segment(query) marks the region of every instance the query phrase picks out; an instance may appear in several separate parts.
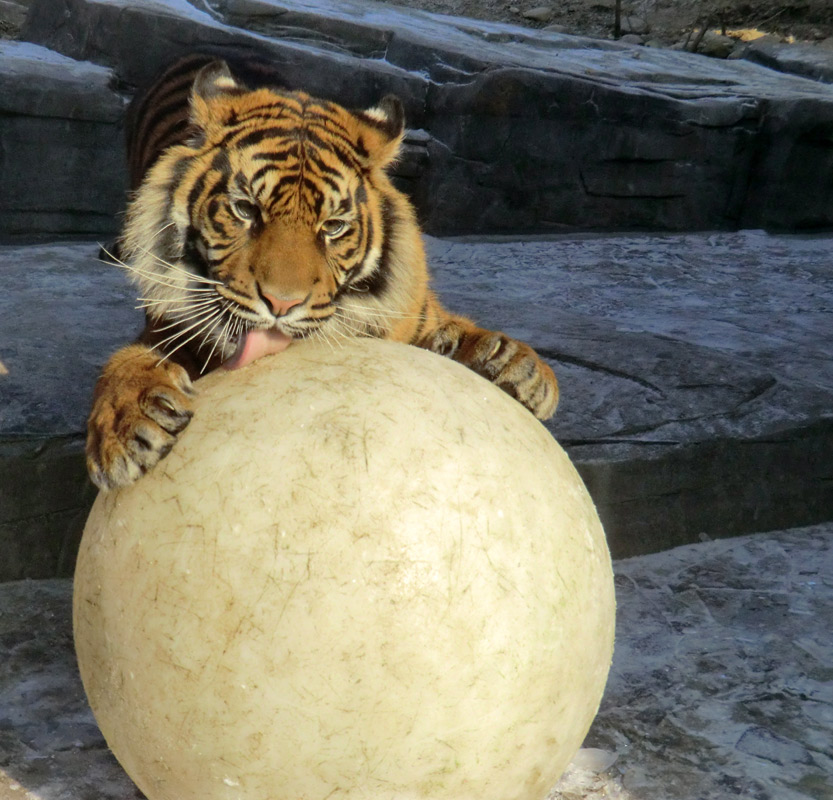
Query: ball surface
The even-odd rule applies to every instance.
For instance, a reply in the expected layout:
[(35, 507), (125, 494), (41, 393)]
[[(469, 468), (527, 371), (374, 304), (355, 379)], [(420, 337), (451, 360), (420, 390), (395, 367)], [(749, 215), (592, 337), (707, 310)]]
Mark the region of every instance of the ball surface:
[(237, 371), (213, 373), (199, 382), (196, 415), (169, 456), (134, 486), (98, 496), (84, 532), (75, 576), (74, 617), (76, 647), (84, 686), (104, 736), (119, 761), (150, 800), (539, 800), (545, 797), (583, 740), (600, 702), (613, 650), (614, 601), (611, 565), (604, 535), (591, 499), (564, 452), (531, 414), (499, 389), (454, 362), (412, 347), (376, 340), (339, 344), (300, 343)]

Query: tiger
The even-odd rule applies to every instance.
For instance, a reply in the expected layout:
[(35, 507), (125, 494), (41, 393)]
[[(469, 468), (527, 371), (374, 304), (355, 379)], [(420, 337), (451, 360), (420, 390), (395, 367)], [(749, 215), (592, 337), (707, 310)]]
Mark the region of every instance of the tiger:
[(169, 453), (193, 415), (196, 378), (217, 369), (236, 370), (265, 355), (280, 353), (297, 340), (375, 337), (414, 345), (455, 360), (496, 384), (542, 420), (556, 410), (560, 391), (553, 371), (529, 345), (446, 310), (432, 290), (421, 231), (413, 204), (393, 183), (390, 172), (399, 155), (405, 131), (403, 103), (389, 94), (372, 107), (354, 110), (281, 84), (260, 61), (233, 67), (230, 59), (196, 53), (176, 63), (131, 104), (127, 117), (128, 163), (133, 190), (117, 245), (118, 259), (140, 291), (147, 324), (135, 342), (117, 351), (105, 364), (96, 383), (87, 427), (86, 460), (91, 481), (102, 491), (133, 484)]

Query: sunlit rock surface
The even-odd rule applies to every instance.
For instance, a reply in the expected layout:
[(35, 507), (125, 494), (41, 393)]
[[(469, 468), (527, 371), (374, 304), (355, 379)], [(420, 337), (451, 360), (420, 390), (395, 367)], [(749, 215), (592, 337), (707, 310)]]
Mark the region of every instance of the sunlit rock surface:
[(286, 83), (352, 106), (370, 106), (390, 92), (404, 100), (408, 126), (416, 131), (399, 174), (401, 185), (413, 196), (426, 229), (433, 234), (562, 232), (568, 230), (815, 229), (833, 224), (833, 197), (829, 190), (833, 164), (833, 85), (769, 69), (744, 60), (723, 61), (690, 54), (431, 14), (370, 2), (230, 0), (213, 5), (179, 0), (35, 0), (23, 37), (74, 58), (112, 67), (125, 93), (149, 80), (165, 63), (195, 48), (236, 46), (265, 54), (277, 63)]

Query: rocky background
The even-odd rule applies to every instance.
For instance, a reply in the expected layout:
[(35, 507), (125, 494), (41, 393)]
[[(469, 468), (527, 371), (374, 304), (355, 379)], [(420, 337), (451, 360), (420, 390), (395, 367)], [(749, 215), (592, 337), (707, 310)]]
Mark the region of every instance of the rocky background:
[(802, 0), (786, 3), (758, 0), (608, 0), (565, 0), (561, 2), (520, 2), (516, 0), (402, 0), (401, 5), (436, 12), (518, 24), (550, 31), (606, 38), (622, 38), (631, 43), (688, 50), (718, 57), (737, 56), (752, 41), (771, 44), (794, 43), (817, 44), (833, 47), (833, 10), (825, 0)]
[[(141, 323), (132, 289), (113, 267), (97, 262), (98, 243), (115, 235), (124, 203), (123, 113), (133, 90), (169, 59), (200, 44), (242, 44), (275, 57), (289, 78), (356, 104), (371, 103), (388, 90), (404, 97), (411, 129), (397, 180), (413, 196), (428, 231), (459, 236), (426, 239), (439, 290), (450, 306), (533, 343), (560, 376), (563, 400), (550, 430), (564, 444), (591, 490), (616, 558), (617, 647), (606, 696), (584, 749), (551, 796), (552, 800), (831, 800), (833, 794), (831, 631), (833, 621), (833, 340), (833, 64), (829, 0), (799, 0), (786, 4), (732, 0), (564, 0), (559, 3), (415, 0), (413, 10), (358, 1), (178, 0), (0, 0), (0, 92), (0, 468), (0, 799), (121, 800), (139, 796), (106, 748), (83, 696), (72, 651), (69, 577), (92, 491), (83, 466), (83, 430), (92, 384), (106, 355), (134, 335)], [(431, 16), (422, 9), (476, 15), (480, 20)]]
[[(97, 245), (115, 236), (126, 197), (122, 121), (130, 95), (170, 60), (201, 45), (246, 47), (274, 58), (289, 81), (355, 106), (370, 105), (391, 90), (403, 98), (411, 128), (396, 179), (413, 197), (427, 233), (479, 236), (480, 244), (430, 245), (438, 286), (452, 306), (533, 343), (562, 378), (563, 406), (549, 428), (568, 447), (600, 509), (615, 556), (628, 556), (714, 536), (809, 524), (833, 518), (833, 426), (829, 393), (829, 239), (795, 240), (746, 235), (663, 238), (655, 232), (750, 228), (809, 233), (833, 228), (833, 85), (824, 78), (833, 61), (822, 46), (785, 45), (774, 66), (491, 22), (444, 16), (370, 2), (227, 0), (216, 6), (175, 0), (31, 0), (14, 39), (0, 42), (0, 239), (16, 245), (59, 236), (94, 240), (90, 246), (0, 249), (0, 269), (13, 289), (0, 298), (0, 358), (9, 373), (0, 379), (0, 538), (6, 556), (2, 577), (44, 576), (70, 573), (78, 535), (92, 495), (82, 462), (83, 429), (92, 383), (108, 353), (134, 336), (140, 324), (123, 277), (93, 260)], [(577, 239), (506, 246), (482, 240), (502, 234), (560, 234), (620, 231), (620, 238)]]
[[(770, 44), (807, 44), (833, 48), (833, 10), (827, 0), (801, 0), (785, 3), (768, 0), (592, 0), (564, 0), (552, 3), (514, 0), (399, 0), (398, 5), (442, 14), (515, 24), (547, 31), (605, 38), (633, 37), (627, 42), (680, 49), (722, 57), (734, 52), (736, 56), (752, 41)], [(3, 0), (0, 4), (0, 37), (16, 38), (23, 27), (29, 0)], [(714, 39), (721, 35), (730, 41)]]
[[(123, 204), (119, 106), (168, 61), (200, 45), (236, 45), (260, 51), (282, 64), (287, 80), (352, 105), (372, 104), (385, 92), (396, 92), (405, 102), (411, 134), (399, 172), (400, 184), (412, 195), (429, 234), (563, 233), (577, 230), (670, 230), (760, 228), (771, 230), (816, 230), (833, 225), (833, 108), (827, 47), (777, 43), (774, 36), (740, 46), (731, 61), (601, 38), (567, 36), (543, 24), (569, 9), (578, 27), (611, 35), (611, 10), (606, 1), (533, 8), (486, 3), (478, 9), (448, 4), (442, 10), (479, 11), (528, 23), (536, 28), (440, 16), (383, 4), (318, 0), (291, 5), (259, 0), (225, 0), (217, 4), (129, 2), (33, 0), (26, 16), (13, 0), (2, 0), (7, 15), (17, 14), (19, 37), (50, 51), (6, 50), (5, 64), (24, 59), (3, 73), (6, 118), (0, 143), (7, 155), (0, 167), (0, 180), (8, 189), (0, 203), (0, 234), (100, 233), (117, 227), (116, 214)], [(67, 90), (68, 73), (83, 67), (66, 61), (49, 80), (65, 86), (30, 103), (27, 60), (55, 63), (55, 53), (102, 68), (82, 89)], [(678, 6), (677, 27), (692, 49), (701, 49), (705, 40), (706, 6)], [(830, 10), (809, 3), (803, 13), (769, 15), (770, 30), (797, 16), (808, 21), (807, 36), (827, 36)], [(660, 3), (624, 4), (624, 24), (639, 17), (660, 31), (668, 9)], [(50, 192), (41, 191), (46, 169), (32, 176), (33, 148), (40, 145), (58, 169), (49, 171)], [(730, 19), (764, 25), (768, 17), (738, 8)]]

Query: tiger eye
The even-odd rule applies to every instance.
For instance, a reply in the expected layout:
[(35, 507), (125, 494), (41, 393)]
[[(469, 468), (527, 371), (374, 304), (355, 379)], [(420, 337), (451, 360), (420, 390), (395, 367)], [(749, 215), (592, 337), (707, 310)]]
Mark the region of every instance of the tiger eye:
[(349, 229), (349, 225), (345, 220), (333, 218), (323, 222), (320, 229), (329, 238), (334, 239), (347, 233)]
[(260, 215), (258, 206), (253, 202), (243, 199), (232, 200), (230, 204), (232, 212), (242, 221), (247, 222), (253, 222), (258, 220)]

